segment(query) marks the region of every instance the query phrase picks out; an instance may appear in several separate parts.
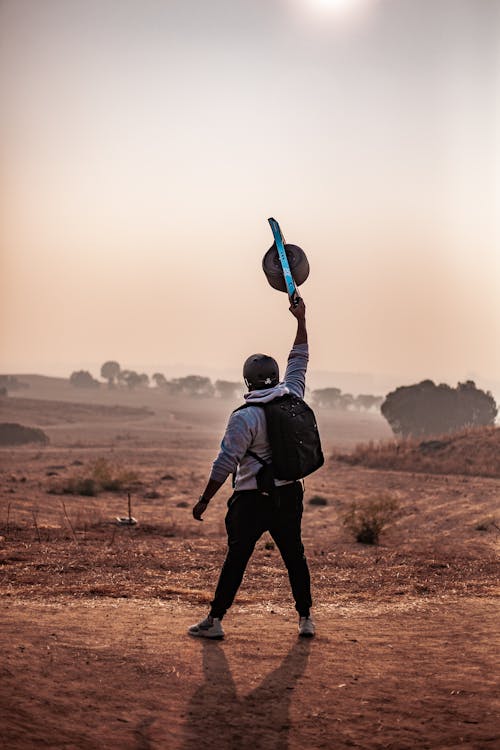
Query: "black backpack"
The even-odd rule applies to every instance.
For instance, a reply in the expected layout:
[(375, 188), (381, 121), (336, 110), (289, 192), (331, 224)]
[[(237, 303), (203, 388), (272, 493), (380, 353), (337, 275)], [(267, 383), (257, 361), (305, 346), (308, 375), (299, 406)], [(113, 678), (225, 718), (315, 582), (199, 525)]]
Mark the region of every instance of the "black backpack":
[[(318, 429), (314, 412), (303, 399), (291, 394), (287, 394), (266, 403), (257, 403), (249, 402), (240, 407), (257, 406), (264, 409), (266, 417), (268, 436), (272, 453), (271, 465), (273, 478), (280, 480), (295, 480), (304, 478), (318, 469), (323, 465), (324, 461)], [(262, 464), (262, 468), (259, 472), (263, 480), (265, 474), (269, 475), (269, 464), (249, 449), (248, 453)], [(269, 491), (268, 484), (265, 491)]]

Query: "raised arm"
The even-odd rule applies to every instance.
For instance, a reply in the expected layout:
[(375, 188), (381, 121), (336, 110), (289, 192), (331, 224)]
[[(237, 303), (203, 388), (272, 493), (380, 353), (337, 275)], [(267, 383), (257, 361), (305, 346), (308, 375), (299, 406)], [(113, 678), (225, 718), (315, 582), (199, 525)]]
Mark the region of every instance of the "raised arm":
[(303, 399), (304, 395), (306, 382), (306, 373), (308, 361), (308, 342), (305, 315), (305, 304), (301, 298), (297, 307), (290, 306), (290, 310), (292, 314), (297, 320), (297, 330), (294, 342), (288, 358), (284, 381), (290, 392)]
[(292, 314), (297, 320), (297, 333), (294, 341), (294, 345), (303, 344), (308, 344), (306, 321), (306, 307), (302, 297), (295, 308), (292, 304), (289, 309)]

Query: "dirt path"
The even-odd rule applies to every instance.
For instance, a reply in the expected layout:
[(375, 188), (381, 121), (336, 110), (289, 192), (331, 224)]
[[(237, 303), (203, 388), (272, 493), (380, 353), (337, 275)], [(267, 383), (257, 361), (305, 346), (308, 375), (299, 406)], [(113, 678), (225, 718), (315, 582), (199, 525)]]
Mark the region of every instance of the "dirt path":
[[(227, 637), (221, 644), (188, 639), (185, 628), (205, 614), (225, 553), (224, 515), (229, 486), (218, 495), (201, 525), (192, 518), (191, 505), (201, 490), (220, 437), (211, 416), (191, 426), (185, 414), (171, 421), (166, 413), (135, 420), (128, 416), (102, 425), (94, 411), (86, 420), (75, 412), (78, 429), (63, 408), (58, 423), (47, 428), (53, 442), (46, 448), (3, 449), (0, 458), (0, 646), (0, 745), (1, 749), (122, 750), (305, 750), (459, 748), (486, 750), (500, 747), (498, 677), (499, 632), (498, 579), (498, 480), (455, 475), (443, 476), (363, 469), (330, 461), (307, 482), (302, 532), (311, 571), (318, 637), (311, 642), (298, 642), (287, 576), (278, 552), (267, 536), (258, 543), (236, 601), (225, 622)], [(132, 491), (133, 513), (140, 521), (135, 528), (118, 527), (114, 519), (128, 509), (125, 489), (91, 497), (53, 493), (53, 485), (84, 474), (98, 457), (133, 470), (138, 478)], [(342, 523), (351, 504), (389, 495), (401, 509), (376, 546), (358, 545)], [(332, 421), (331, 435), (348, 443), (369, 429), (356, 421), (339, 433)]]
[(300, 642), (295, 634), (295, 618), (282, 608), (263, 612), (259, 605), (235, 606), (226, 623), (227, 639), (221, 643), (188, 639), (184, 629), (201, 615), (200, 608), (174, 602), (98, 599), (79, 601), (59, 598), (49, 603), (4, 598), (1, 620), (4, 648), (1, 678), (2, 748), (166, 748), (170, 749), (305, 748), (498, 748), (498, 695), (494, 669), (498, 664), (498, 607), (493, 597), (458, 599), (443, 597), (432, 601), (407, 598), (403, 601), (316, 607), (319, 635), (314, 641)]

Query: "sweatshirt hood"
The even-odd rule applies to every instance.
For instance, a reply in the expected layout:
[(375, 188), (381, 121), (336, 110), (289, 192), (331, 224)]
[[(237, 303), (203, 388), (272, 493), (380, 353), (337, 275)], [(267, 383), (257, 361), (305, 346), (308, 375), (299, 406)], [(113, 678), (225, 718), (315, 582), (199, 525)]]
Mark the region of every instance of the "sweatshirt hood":
[(289, 388), (284, 383), (280, 383), (272, 388), (254, 390), (244, 394), (245, 401), (250, 404), (255, 403), (266, 403), (289, 393)]

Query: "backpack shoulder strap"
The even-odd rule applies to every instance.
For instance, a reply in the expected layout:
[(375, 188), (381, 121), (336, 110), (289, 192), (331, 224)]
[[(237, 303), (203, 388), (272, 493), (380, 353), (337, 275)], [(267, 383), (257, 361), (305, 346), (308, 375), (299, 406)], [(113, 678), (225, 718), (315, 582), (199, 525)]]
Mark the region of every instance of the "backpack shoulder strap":
[(252, 406), (256, 406), (262, 408), (266, 407), (264, 403), (245, 403), (233, 410), (233, 414), (246, 408)]
[(269, 465), (259, 456), (259, 455), (252, 451), (248, 449), (247, 450), (245, 455), (249, 455), (256, 460), (263, 466)]
[[(261, 408), (264, 408), (266, 404), (262, 403), (245, 403), (236, 409), (232, 412), (233, 414), (248, 407), (253, 406), (257, 406)], [(244, 455), (249, 455), (253, 458), (257, 460), (263, 467), (268, 464), (259, 456), (254, 452), (248, 449)]]

